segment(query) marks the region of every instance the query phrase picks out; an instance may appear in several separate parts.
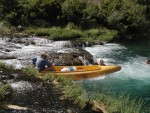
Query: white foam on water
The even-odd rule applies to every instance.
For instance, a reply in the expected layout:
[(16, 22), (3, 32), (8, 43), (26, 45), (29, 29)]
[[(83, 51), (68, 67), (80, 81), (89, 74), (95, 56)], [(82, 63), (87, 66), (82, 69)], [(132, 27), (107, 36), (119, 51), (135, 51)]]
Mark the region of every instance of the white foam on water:
[(16, 69), (20, 69), (26, 66), (24, 65), (22, 65), (20, 61), (16, 59), (9, 59), (7, 60), (0, 60), (0, 62), (3, 62), (9, 65), (11, 65), (15, 67)]
[[(30, 45), (26, 46), (23, 44), (13, 44), (12, 48), (9, 49), (13, 49), (13, 50), (9, 52), (5, 52), (6, 55), (9, 56), (13, 56), (17, 58), (15, 59), (10, 59), (2, 60), (8, 64), (16, 65), (14, 66), (17, 68), (21, 68), (25, 66), (19, 62), (21, 61), (19, 60), (27, 60), (22, 62), (26, 62), (26, 61), (30, 63), (32, 58), (37, 56), (43, 52), (47, 52), (52, 50), (54, 51), (59, 49), (60, 50), (61, 48), (66, 46), (67, 47), (71, 47), (71, 45), (70, 41), (59, 41), (53, 42), (49, 40), (40, 38), (35, 37), (31, 39), (34, 40), (35, 44), (36, 45)], [(3, 41), (0, 43), (4, 43), (5, 46), (7, 40), (3, 40), (0, 38)]]
[[(139, 55), (134, 55), (133, 53), (123, 46), (118, 44), (107, 44), (105, 45), (97, 45), (92, 47), (88, 47), (84, 49), (88, 51), (95, 56), (98, 62), (102, 58), (104, 61), (106, 65), (119, 65), (123, 68), (121, 70), (112, 74), (114, 76), (118, 78), (119, 79), (127, 79), (129, 78), (141, 80), (145, 80), (146, 83), (148, 81), (145, 79), (150, 79), (150, 73), (149, 75), (150, 65), (144, 63), (146, 57), (138, 56)], [(107, 76), (106, 77), (107, 79)]]

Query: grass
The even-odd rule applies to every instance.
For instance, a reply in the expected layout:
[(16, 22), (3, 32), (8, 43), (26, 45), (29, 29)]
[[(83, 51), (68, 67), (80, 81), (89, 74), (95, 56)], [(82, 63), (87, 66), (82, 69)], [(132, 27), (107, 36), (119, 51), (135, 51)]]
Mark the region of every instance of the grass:
[(8, 69), (10, 73), (11, 72), (15, 69), (14, 66), (5, 64), (6, 63), (0, 62), (0, 70), (2, 71), (6, 71), (7, 73)]
[[(9, 84), (5, 84), (5, 85), (0, 86), (0, 102), (3, 103), (5, 103), (6, 102), (8, 97), (7, 98), (7, 93), (5, 92), (10, 91), (11, 87)], [(1, 105), (3, 104), (0, 104), (0, 106)]]
[(36, 69), (33, 67), (29, 67), (31, 66), (27, 67), (26, 67), (22, 69), (24, 73), (28, 75), (29, 76), (37, 77), (38, 73), (37, 69)]
[(74, 84), (69, 85), (65, 86), (64, 87), (65, 96), (69, 99), (74, 101), (74, 103), (78, 104), (81, 108), (85, 107), (86, 103), (88, 102), (88, 98), (86, 97), (86, 93), (82, 88), (80, 85), (74, 83)]
[(130, 100), (130, 99), (129, 95), (121, 94), (119, 96), (115, 97), (105, 94), (101, 93), (95, 93), (92, 95), (92, 99), (95, 100), (100, 103), (105, 105), (108, 112), (111, 113), (145, 113), (147, 111), (148, 111), (149, 108), (145, 108), (145, 111), (143, 110), (142, 112), (143, 107), (142, 109), (143, 104), (144, 104), (142, 100)]
[(74, 103), (78, 104), (81, 108), (84, 108), (89, 101), (96, 100), (100, 105), (105, 106), (106, 111), (108, 111), (108, 113), (147, 113), (149, 112), (146, 112), (150, 110), (150, 108), (143, 108), (143, 106), (144, 104), (142, 99), (138, 100), (137, 99), (131, 100), (129, 95), (123, 94), (118, 95), (120, 96), (115, 96), (117, 97), (107, 94), (106, 94), (102, 92), (94, 92), (89, 96), (87, 96), (87, 92), (78, 84), (61, 76), (60, 76), (56, 79), (63, 87), (64, 93), (65, 97), (66, 97), (71, 100), (75, 102)]
[(6, 35), (10, 35), (12, 33), (12, 29), (8, 23), (4, 21), (1, 21), (0, 24), (0, 35), (3, 35), (1, 36)]
[(29, 27), (31, 28), (27, 28), (25, 32), (32, 35), (34, 34), (38, 36), (50, 36), (49, 28), (33, 28)]
[(82, 35), (81, 31), (79, 30), (67, 28), (61, 28), (57, 27), (59, 28), (51, 28), (50, 30), (51, 36), (53, 40), (69, 40), (77, 38), (80, 38)]
[[(93, 93), (89, 96), (87, 93), (80, 84), (77, 83), (67, 79), (65, 77), (61, 76), (59, 76), (56, 78), (48, 74), (47, 74), (42, 78), (45, 80), (50, 80), (51, 82), (55, 80), (55, 81), (59, 82), (59, 83), (62, 88), (60, 89), (63, 89), (64, 95), (67, 99), (71, 100), (76, 104), (83, 108), (86, 106), (89, 101), (95, 100), (101, 105), (105, 106), (106, 111), (108, 111), (108, 113), (148, 113), (148, 112), (150, 109), (149, 107), (145, 108), (143, 108), (144, 104), (142, 99), (138, 100), (137, 99), (131, 100), (129, 95), (124, 94), (116, 95), (118, 96), (110, 95), (110, 93), (106, 94), (103, 92), (91, 92)], [(37, 77), (38, 73), (38, 71), (33, 67), (27, 67), (22, 69), (27, 75)], [(10, 85), (6, 85), (2, 87), (0, 87), (0, 100), (6, 100), (5, 95), (5, 91), (7, 91), (10, 87)], [(14, 68), (3, 63), (0, 63), (0, 70), (3, 70), (8, 69), (13, 70)]]
[(44, 80), (48, 80), (53, 81), (54, 79), (55, 78), (51, 75), (50, 74), (46, 74), (43, 78)]
[(67, 27), (63, 28), (59, 27), (45, 28), (34, 28), (36, 29), (31, 28), (27, 28), (26, 33), (30, 34), (34, 34), (38, 36), (49, 36), (50, 39), (55, 40), (69, 40), (76, 39), (76, 38), (91, 42), (92, 41), (98, 40), (107, 42), (108, 41), (112, 40), (114, 36), (118, 35), (117, 34), (117, 31), (105, 29), (106, 28), (99, 28), (95, 29), (83, 30), (80, 29), (75, 27), (71, 27), (68, 25)]
[[(112, 40), (112, 39), (116, 34), (117, 36), (117, 31), (113, 30), (109, 30), (105, 28), (95, 28), (87, 30), (79, 29), (78, 27), (71, 23), (70, 23), (65, 27), (58, 27), (42, 28), (37, 28), (31, 27), (25, 28), (25, 29), (22, 33), (39, 36), (48, 36), (49, 38), (49, 39), (57, 41), (58, 40), (70, 40), (78, 38), (79, 39), (81, 38), (83, 40), (93, 42), (91, 41), (97, 40), (104, 41), (106, 42)], [(13, 33), (17, 32), (14, 27), (8, 24), (7, 22), (1, 21), (0, 24), (1, 32), (0, 30), (0, 35), (5, 36), (9, 35), (13, 35)]]
[(58, 76), (56, 79), (56, 81), (60, 83), (63, 88), (64, 95), (67, 99), (71, 100), (76, 104), (80, 106), (81, 108), (85, 107), (88, 100), (86, 96), (86, 92), (84, 90), (80, 85), (75, 83), (69, 79), (66, 79), (66, 78), (62, 76)]
[(102, 28), (100, 29), (91, 29), (84, 31), (84, 36), (81, 38), (84, 40), (91, 42), (95, 40), (104, 41), (105, 42), (109, 41), (113, 39), (113, 37), (117, 35), (117, 31), (105, 29), (106, 28)]
[(76, 38), (80, 38), (82, 34), (81, 31), (69, 28), (68, 27), (64, 28), (57, 27), (54, 27), (50, 28), (35, 28), (37, 29), (29, 28), (25, 31), (30, 34), (34, 34), (38, 36), (48, 36), (51, 38), (49, 39), (56, 40), (68, 40)]

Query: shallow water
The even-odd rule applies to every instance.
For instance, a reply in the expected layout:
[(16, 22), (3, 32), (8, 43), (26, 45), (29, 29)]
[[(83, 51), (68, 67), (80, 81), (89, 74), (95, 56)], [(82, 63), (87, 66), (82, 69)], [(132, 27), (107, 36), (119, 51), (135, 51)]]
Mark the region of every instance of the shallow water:
[[(146, 104), (146, 106), (148, 106), (150, 107), (150, 76), (150, 65), (146, 64), (145, 63), (144, 61), (150, 57), (150, 49), (146, 46), (149, 46), (145, 44), (137, 45), (130, 44), (132, 45), (126, 45), (124, 46), (119, 44), (111, 43), (112, 44), (100, 45), (96, 45), (92, 47), (86, 47), (85, 49), (95, 56), (98, 62), (102, 57), (106, 65), (119, 65), (123, 68), (121, 70), (112, 74), (107, 75), (88, 80), (81, 81), (80, 83), (86, 88), (89, 93), (92, 92), (105, 90), (106, 92), (111, 90), (112, 93), (120, 94), (121, 93), (126, 93), (130, 95), (131, 97), (136, 98), (142, 98)], [(141, 49), (137, 49), (138, 46)], [(143, 54), (145, 52), (148, 54)], [(143, 51), (140, 50), (143, 49)]]
[[(102, 45), (97, 45), (90, 47), (83, 48), (93, 54), (94, 56), (97, 60), (98, 61), (102, 58), (104, 61), (106, 65), (119, 65), (123, 68), (121, 70), (112, 74), (107, 75), (87, 80), (80, 81), (81, 84), (86, 88), (89, 93), (94, 91), (100, 91), (104, 89), (110, 89), (112, 92), (117, 94), (125, 92), (129, 94), (133, 97), (143, 98), (143, 99), (147, 106), (150, 106), (150, 73), (149, 75), (150, 69), (150, 65), (145, 64), (144, 61), (149, 58), (150, 58), (150, 41), (147, 41), (147, 42), (131, 44), (124, 45), (122, 44), (117, 44), (113, 43)], [(60, 42), (49, 42), (48, 40), (44, 39), (39, 39), (35, 38), (36, 44), (37, 45), (31, 45), (27, 46), (20, 44), (15, 45), (22, 48), (12, 48), (15, 50), (11, 52), (5, 52), (6, 54), (14, 56), (17, 56), (17, 59), (13, 59), (5, 60), (8, 64), (12, 64), (16, 65), (16, 67), (20, 68), (23, 66), (22, 64), (30, 63), (31, 59), (34, 55), (39, 55), (37, 54), (41, 51), (49, 51), (56, 48), (61, 50), (62, 44), (65, 46), (67, 42), (64, 41)], [(36, 94), (39, 89), (40, 94), (42, 90), (46, 91), (47, 90), (48, 91), (49, 89), (44, 90), (41, 86), (42, 85), (37, 85), (33, 88), (34, 85), (27, 82), (18, 82), (12, 84), (13, 88), (19, 93), (23, 90), (30, 91), (37, 89), (33, 94), (33, 98), (34, 97), (34, 93)], [(25, 95), (19, 97), (19, 99), (25, 98), (29, 95), (31, 94), (27, 92), (26, 91)], [(3, 45), (7, 44), (5, 40), (1, 40), (0, 38), (0, 44)], [(28, 103), (25, 99), (24, 102)], [(47, 106), (47, 112), (48, 110), (49, 109)], [(46, 109), (46, 108), (39, 108), (42, 109)], [(49, 103), (46, 104), (49, 105)]]
[[(0, 61), (5, 62), (8, 64), (15, 66), (16, 68), (20, 68), (25, 67), (29, 65), (31, 66), (31, 59), (34, 57), (36, 57), (43, 52), (47, 52), (54, 51), (60, 52), (60, 51), (62, 48), (71, 47), (71, 45), (70, 41), (52, 41), (45, 38), (33, 37), (29, 37), (21, 39), (30, 42), (28, 43), (33, 42), (36, 44), (32, 44), (26, 45), (26, 43), (16, 43), (12, 41), (9, 42), (7, 41), (11, 39), (6, 37), (2, 38), (0, 36), (0, 56), (5, 56), (4, 58), (7, 56), (11, 56), (16, 58), (12, 59), (13, 58), (8, 59), (0, 59)], [(17, 42), (20, 39), (16, 39)], [(7, 48), (10, 51), (6, 51)]]

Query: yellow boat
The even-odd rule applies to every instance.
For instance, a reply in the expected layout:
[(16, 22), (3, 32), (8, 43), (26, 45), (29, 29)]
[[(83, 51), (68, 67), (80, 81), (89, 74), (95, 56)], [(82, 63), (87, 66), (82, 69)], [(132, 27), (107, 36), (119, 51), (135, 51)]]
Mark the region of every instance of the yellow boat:
[[(88, 66), (55, 66), (52, 68), (56, 71), (49, 71), (49, 69), (47, 69), (43, 71), (39, 72), (39, 76), (42, 77), (44, 77), (46, 75), (51, 75), (55, 77), (62, 76), (67, 77), (65, 78), (76, 80), (80, 80), (88, 78), (92, 78), (108, 74), (121, 70), (121, 67), (119, 66), (105, 66), (95, 65), (92, 65)], [(63, 70), (64, 69), (66, 70)]]

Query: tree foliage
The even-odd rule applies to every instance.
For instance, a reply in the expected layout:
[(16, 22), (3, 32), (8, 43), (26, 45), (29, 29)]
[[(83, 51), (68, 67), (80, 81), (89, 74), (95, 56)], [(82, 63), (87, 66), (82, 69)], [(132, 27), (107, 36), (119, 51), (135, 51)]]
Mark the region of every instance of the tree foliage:
[(124, 33), (128, 32), (129, 33), (144, 32), (149, 30), (150, 12), (150, 4), (149, 0), (112, 0), (97, 0), (96, 2), (91, 0), (38, 0), (1, 0), (0, 3), (0, 12), (1, 14), (0, 19), (2, 20), (4, 19), (15, 25), (19, 25), (20, 24), (25, 26), (29, 26), (29, 25), (45, 27), (54, 26), (58, 25), (61, 26), (67, 25), (70, 22), (82, 28), (104, 27), (114, 29), (119, 31), (120, 32)]
[(145, 12), (145, 7), (136, 3), (136, 2), (125, 0), (113, 0), (115, 1), (107, 0), (101, 0), (100, 7), (102, 11), (102, 14), (106, 17), (108, 24), (109, 27), (116, 29), (120, 31), (137, 32), (138, 30), (141, 31), (141, 28), (142, 30), (145, 25), (146, 27), (147, 21), (145, 17), (146, 13)]
[(62, 5), (62, 14), (64, 18), (68, 21), (72, 22), (78, 25), (81, 23), (83, 14), (85, 13), (83, 12), (85, 8), (87, 3), (86, 0), (65, 0), (65, 1)]

